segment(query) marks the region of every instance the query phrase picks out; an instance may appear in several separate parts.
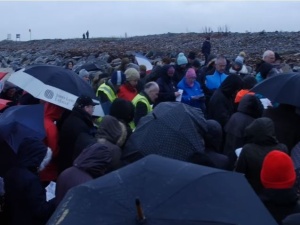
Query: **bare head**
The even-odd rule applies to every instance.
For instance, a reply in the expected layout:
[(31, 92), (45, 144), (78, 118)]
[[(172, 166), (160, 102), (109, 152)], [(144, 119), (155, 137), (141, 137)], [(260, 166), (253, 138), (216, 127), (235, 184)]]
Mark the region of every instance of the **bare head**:
[(274, 52), (270, 50), (266, 50), (263, 54), (263, 61), (264, 61), (271, 64), (275, 62), (275, 54)]
[(220, 73), (224, 73), (226, 69), (227, 63), (227, 62), (226, 58), (222, 55), (221, 55), (217, 57), (215, 61), (216, 72), (217, 70)]
[(149, 97), (152, 102), (153, 102), (157, 99), (159, 91), (159, 87), (157, 83), (155, 82), (150, 82), (146, 83), (144, 87), (144, 91)]

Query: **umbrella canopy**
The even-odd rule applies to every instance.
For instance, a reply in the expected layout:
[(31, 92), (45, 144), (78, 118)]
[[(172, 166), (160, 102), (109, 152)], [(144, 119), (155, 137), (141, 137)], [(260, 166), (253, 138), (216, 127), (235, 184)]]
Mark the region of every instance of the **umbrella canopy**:
[(287, 74), (280, 74), (266, 79), (251, 89), (251, 91), (264, 96), (268, 98), (272, 101), (274, 102), (288, 104), (293, 105), (297, 107), (300, 107), (300, 93), (299, 89), (300, 85), (300, 73), (289, 73)]
[(145, 65), (146, 67), (147, 73), (150, 73), (153, 68), (153, 66), (148, 58), (138, 53), (133, 54), (135, 55), (135, 60), (137, 61), (138, 65)]
[[(14, 73), (9, 77), (8, 81), (18, 86), (32, 95), (32, 96), (54, 104), (70, 110), (72, 110), (77, 99), (81, 95), (85, 95), (91, 97), (92, 99), (96, 99), (96, 96), (91, 86), (77, 75), (76, 73), (70, 70), (61, 67), (49, 65), (37, 65), (24, 69), (20, 70)], [(94, 100), (98, 103), (100, 101)]]
[(150, 154), (155, 154), (185, 161), (195, 152), (204, 152), (204, 141), (202, 137), (207, 132), (207, 125), (201, 110), (179, 102), (164, 102), (157, 105), (151, 113), (141, 119), (136, 129), (132, 134), (126, 144), (123, 153), (124, 160), (135, 154), (141, 154), (142, 157)]
[(34, 105), (23, 105), (13, 106), (5, 110), (0, 116), (0, 139), (6, 141), (13, 150), (17, 152), (19, 146), (25, 137), (30, 137), (39, 138), (40, 140), (44, 139), (45, 135), (44, 120), (44, 105), (40, 104)]
[[(58, 224), (63, 225), (72, 224), (76, 225), (95, 224), (107, 225), (111, 224), (120, 225), (138, 224), (137, 215), (141, 218), (140, 223), (152, 225), (193, 225), (236, 224), (248, 225), (261, 224), (276, 225), (275, 221), (254, 192), (242, 174), (200, 166), (155, 155), (150, 155), (132, 164), (92, 181), (73, 188), (69, 191), (48, 222), (47, 225)], [(137, 207), (135, 201), (138, 196)]]

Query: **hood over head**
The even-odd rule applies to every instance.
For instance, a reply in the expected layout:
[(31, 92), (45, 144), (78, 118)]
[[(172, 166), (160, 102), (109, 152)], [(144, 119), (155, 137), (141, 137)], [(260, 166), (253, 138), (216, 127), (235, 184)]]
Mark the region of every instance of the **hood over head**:
[(245, 89), (249, 90), (254, 87), (257, 83), (257, 81), (254, 76), (250, 75), (246, 75), (243, 79), (243, 89)]
[(219, 87), (221, 91), (222, 91), (225, 96), (230, 97), (234, 97), (238, 91), (242, 89), (243, 83), (242, 79), (237, 75), (229, 75), (222, 83), (220, 87)]
[(121, 146), (123, 145), (126, 139), (127, 135), (127, 133), (125, 125), (120, 122), (115, 118), (113, 116), (107, 115), (105, 116), (104, 116), (98, 128), (98, 131), (97, 138), (103, 138), (112, 143), (120, 147)]
[(214, 120), (207, 120), (207, 132), (204, 137), (205, 140), (205, 144), (206, 148), (212, 148), (212, 150), (214, 150), (219, 151), (221, 147), (222, 143), (222, 139), (223, 135), (222, 127), (219, 122), (218, 122)]
[(256, 119), (245, 129), (245, 134), (247, 141), (247, 143), (255, 143), (255, 144), (267, 146), (268, 145), (273, 145), (278, 144), (278, 140), (276, 139), (274, 122), (269, 118), (263, 117)]
[(94, 144), (84, 149), (80, 154), (74, 161), (73, 166), (74, 166), (88, 173), (89, 174), (94, 178), (96, 178), (103, 175), (106, 171), (109, 164), (112, 160), (112, 152), (105, 146), (99, 143), (94, 143)]
[(239, 103), (237, 111), (248, 115), (256, 119), (262, 116), (264, 108), (263, 105), (256, 95), (246, 94)]

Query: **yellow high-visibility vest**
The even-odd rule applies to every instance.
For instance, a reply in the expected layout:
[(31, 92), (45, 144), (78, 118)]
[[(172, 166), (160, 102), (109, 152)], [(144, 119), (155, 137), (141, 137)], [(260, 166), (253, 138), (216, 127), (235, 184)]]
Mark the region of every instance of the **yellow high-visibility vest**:
[[(135, 108), (138, 102), (144, 102), (142, 103), (146, 104), (147, 108), (147, 113), (150, 113), (152, 111), (152, 107), (149, 102), (147, 98), (144, 96), (139, 94), (137, 95), (136, 95), (132, 101), (132, 102)], [(134, 120), (133, 122), (132, 120), (129, 124), (132, 130), (136, 129), (135, 128)]]
[(98, 98), (98, 92), (101, 91), (106, 94), (106, 95), (111, 103), (112, 102), (117, 98), (117, 97), (113, 89), (108, 85), (104, 83), (102, 84), (101, 84), (97, 90), (96, 95)]

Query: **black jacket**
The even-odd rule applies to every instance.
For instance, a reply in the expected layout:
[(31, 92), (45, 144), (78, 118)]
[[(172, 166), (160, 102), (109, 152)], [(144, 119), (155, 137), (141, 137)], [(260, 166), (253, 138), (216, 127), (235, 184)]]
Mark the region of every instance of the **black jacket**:
[(205, 40), (202, 45), (201, 52), (204, 54), (208, 54), (206, 55), (210, 54), (211, 49), (211, 45), (210, 41), (206, 40)]
[(224, 153), (229, 156), (233, 164), (236, 159), (235, 149), (239, 148), (246, 144), (245, 135), (245, 128), (252, 123), (254, 119), (261, 117), (264, 109), (262, 104), (256, 96), (252, 95), (247, 95), (242, 98), (237, 110), (230, 118), (228, 122), (225, 127), (226, 137), (225, 145), (224, 149)]
[[(296, 191), (293, 189), (264, 189), (260, 195), (260, 198), (266, 207), (278, 223), (281, 224), (282, 220), (286, 218), (288, 215), (296, 213), (300, 213), (300, 203), (297, 196)], [(300, 221), (298, 221), (299, 225)]]
[(295, 113), (295, 107), (290, 105), (281, 104), (276, 108), (269, 108), (264, 111), (264, 116), (272, 119), (275, 125), (275, 130), (276, 136), (280, 142), (284, 143), (288, 148), (290, 152), (294, 146), (300, 141), (300, 116)]
[(161, 102), (171, 101), (175, 101), (176, 98), (174, 92), (178, 91), (177, 90), (176, 83), (173, 78), (173, 77), (168, 76), (167, 72), (168, 70), (171, 66), (169, 65), (165, 65), (162, 69), (163, 72), (161, 77), (157, 80), (157, 84), (159, 85), (159, 92), (158, 97), (156, 101), (156, 105), (157, 104)]
[(65, 120), (62, 125), (59, 136), (59, 145), (60, 149), (58, 157), (59, 168), (60, 172), (69, 167), (72, 166), (74, 150), (76, 141), (80, 134), (84, 133), (92, 137), (94, 136), (96, 129), (93, 124), (92, 117), (86, 112), (82, 109), (75, 107), (70, 115)]
[(214, 93), (210, 100), (208, 108), (208, 117), (209, 119), (213, 119), (219, 122), (223, 128), (226, 124), (231, 116), (234, 112), (234, 98), (236, 94), (242, 87), (242, 81), (240, 77), (236, 75), (230, 75), (223, 81), (221, 85)]
[(244, 174), (250, 184), (258, 194), (262, 189), (262, 185), (260, 179), (260, 173), (262, 166), (263, 161), (266, 155), (273, 150), (280, 150), (287, 153), (287, 148), (285, 145), (278, 142), (275, 136), (275, 131), (273, 122), (268, 118), (263, 117), (253, 121), (245, 130), (247, 144), (243, 146), (243, 148), (239, 157), (237, 163), (236, 171)]

